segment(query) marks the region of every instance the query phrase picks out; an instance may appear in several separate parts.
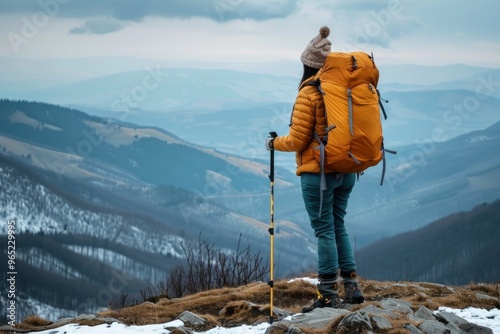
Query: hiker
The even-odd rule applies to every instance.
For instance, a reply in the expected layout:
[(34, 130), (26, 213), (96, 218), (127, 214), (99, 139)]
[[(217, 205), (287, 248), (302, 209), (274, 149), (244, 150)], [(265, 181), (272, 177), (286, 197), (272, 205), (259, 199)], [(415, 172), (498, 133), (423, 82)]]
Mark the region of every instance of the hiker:
[(345, 291), (344, 302), (351, 303), (362, 303), (364, 298), (358, 283), (356, 272), (357, 268), (348, 234), (345, 227), (344, 220), (349, 197), (355, 183), (356, 177), (354, 173), (346, 174), (341, 174), (331, 170), (325, 169), (326, 184), (327, 188), (323, 193), (322, 206), (320, 202), (320, 174), (319, 143), (313, 136), (315, 130), (321, 138), (325, 132), (326, 122), (324, 101), (317, 85), (307, 85), (317, 73), (324, 63), (331, 50), (331, 43), (327, 38), (330, 32), (328, 26), (322, 26), (317, 36), (312, 39), (301, 55), (301, 61), (303, 65), (303, 73), (293, 111), (288, 135), (265, 139), (266, 149), (287, 152), (296, 152), (297, 175), (301, 178), (302, 195), (317, 242), (318, 261), (317, 265), (318, 271), (317, 299), (312, 305), (303, 308), (303, 312), (308, 312), (315, 308), (322, 307), (340, 307), (342, 303), (338, 293), (341, 276)]

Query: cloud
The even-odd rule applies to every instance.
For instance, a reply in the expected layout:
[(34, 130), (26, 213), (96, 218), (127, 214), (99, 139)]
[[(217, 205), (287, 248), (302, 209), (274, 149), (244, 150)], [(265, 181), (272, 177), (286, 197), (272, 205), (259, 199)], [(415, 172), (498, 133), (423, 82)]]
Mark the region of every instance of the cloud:
[(169, 0), (165, 1), (151, 0), (56, 0), (2, 0), (0, 4), (0, 13), (34, 13), (44, 11), (51, 16), (57, 16), (77, 18), (88, 18), (105, 16), (124, 21), (140, 21), (150, 16), (159, 17), (188, 19), (194, 17), (202, 17), (222, 22), (243, 19), (248, 19), (258, 21), (287, 17), (299, 9), (299, 0), (276, 0), (272, 1), (260, 0), (212, 0), (208, 1), (190, 0)]
[(92, 18), (87, 20), (84, 24), (79, 27), (77, 27), (70, 29), (70, 34), (92, 34), (101, 35), (119, 31), (125, 28), (126, 24), (116, 20), (108, 18)]
[[(329, 3), (329, 7), (335, 10), (344, 11), (355, 13), (356, 12), (360, 12), (376, 10), (380, 10), (384, 9), (388, 7), (388, 2), (381, 1), (365, 0), (348, 1), (340, 0), (335, 0), (330, 2)], [(403, 1), (396, 0), (392, 3), (400, 3)], [(410, 0), (402, 0), (405, 1), (412, 1)]]
[(384, 13), (384, 15), (379, 15), (379, 13), (373, 11), (362, 15), (355, 20), (348, 22), (344, 20), (341, 24), (350, 28), (343, 30), (342, 40), (346, 45), (347, 50), (353, 47), (363, 49), (372, 46), (378, 46), (384, 48), (390, 48), (392, 44), (401, 39), (412, 35), (417, 34), (422, 24), (417, 18), (394, 14)]
[(350, 1), (333, 0), (323, 4), (324, 9), (331, 12), (336, 26), (341, 34), (341, 48), (350, 49), (354, 48), (364, 49), (368, 47), (378, 46), (384, 48), (391, 48), (395, 42), (412, 35), (418, 34), (422, 27), (422, 22), (420, 12), (415, 12), (408, 5), (409, 0), (397, 0), (386, 2), (380, 2), (364, 0)]

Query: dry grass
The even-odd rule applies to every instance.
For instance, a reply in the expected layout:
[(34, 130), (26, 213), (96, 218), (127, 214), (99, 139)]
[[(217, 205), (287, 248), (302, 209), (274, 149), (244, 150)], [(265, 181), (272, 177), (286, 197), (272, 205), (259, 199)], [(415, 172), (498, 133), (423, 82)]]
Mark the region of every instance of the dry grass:
[(34, 328), (45, 327), (50, 325), (53, 323), (50, 321), (35, 315), (31, 315), (31, 316), (26, 317), (21, 324), (17, 325), (16, 327), (20, 329), (29, 330)]
[[(207, 321), (205, 328), (196, 328), (196, 330), (207, 330), (216, 326), (234, 327), (243, 324), (254, 324), (268, 321), (270, 312), (270, 287), (265, 283), (254, 283), (236, 288), (224, 288), (199, 293), (176, 299), (161, 299), (156, 303), (146, 302), (142, 304), (118, 310), (107, 310), (98, 316), (115, 318), (128, 325), (142, 325), (168, 322), (177, 318), (182, 312), (187, 310), (196, 314)], [(480, 284), (472, 283), (466, 286), (452, 287), (430, 283), (402, 282), (383, 282), (361, 279), (360, 283), (364, 292), (366, 300), (365, 304), (355, 306), (352, 311), (362, 308), (370, 304), (377, 306), (380, 299), (393, 298), (403, 299), (411, 303), (414, 310), (423, 305), (432, 310), (436, 310), (440, 305), (455, 308), (475, 307), (489, 309), (500, 307), (498, 299), (500, 289), (494, 284)], [(290, 282), (282, 280), (275, 282), (273, 290), (274, 294), (274, 306), (292, 313), (299, 313), (302, 307), (311, 303), (314, 297), (315, 286), (301, 280)], [(30, 317), (23, 320), (24, 327), (32, 329), (45, 327), (43, 319), (36, 317)], [(396, 334), (409, 333), (402, 326), (411, 322), (394, 319), (393, 323), (394, 329), (379, 333)], [(339, 324), (333, 323), (323, 329), (303, 329), (304, 333), (313, 334), (334, 333), (333, 329)], [(280, 333), (280, 329), (275, 329), (276, 334)], [(283, 333), (288, 332), (284, 326)], [(483, 298), (489, 296), (495, 298)], [(416, 327), (419, 323), (413, 323)]]
[[(23, 319), (23, 321), (15, 326), (15, 333), (24, 333), (49, 329), (58, 327), (64, 324), (70, 323), (74, 323), (80, 325), (93, 326), (100, 325), (105, 323), (105, 321), (98, 319), (83, 319), (76, 321), (68, 321), (61, 324), (57, 324), (53, 322), (40, 317), (38, 316), (32, 315)], [(6, 332), (0, 331), (0, 334), (4, 334)]]

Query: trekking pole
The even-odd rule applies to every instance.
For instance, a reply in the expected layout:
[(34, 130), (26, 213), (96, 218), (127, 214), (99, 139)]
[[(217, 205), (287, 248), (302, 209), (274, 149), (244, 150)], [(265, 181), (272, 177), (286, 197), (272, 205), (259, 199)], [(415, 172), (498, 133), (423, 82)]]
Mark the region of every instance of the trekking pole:
[[(273, 307), (274, 295), (273, 291), (274, 283), (274, 149), (270, 149), (270, 172), (269, 176), (270, 182), (270, 226), (269, 230), (270, 238), (270, 279), (268, 283), (270, 287), (270, 316), (269, 323), (272, 324), (273, 322)], [(269, 132), (271, 138), (277, 138), (277, 132)]]

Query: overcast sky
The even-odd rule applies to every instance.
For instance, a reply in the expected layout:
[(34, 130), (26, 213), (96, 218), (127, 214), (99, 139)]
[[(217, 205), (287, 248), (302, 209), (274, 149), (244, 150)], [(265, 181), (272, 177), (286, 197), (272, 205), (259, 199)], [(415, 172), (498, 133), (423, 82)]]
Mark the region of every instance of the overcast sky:
[(339, 51), (362, 50), (374, 53), (377, 61), (383, 63), (406, 63), (436, 65), (459, 63), (500, 68), (500, 1), (492, 0), (387, 0), (317, 0), (313, 1), (297, 0), (0, 0), (0, 56), (23, 58), (68, 58), (94, 56), (131, 56), (167, 60), (212, 61), (233, 63), (242, 62), (284, 60), (299, 61), (300, 54), (322, 25), (328, 25), (331, 29), (332, 48)]

